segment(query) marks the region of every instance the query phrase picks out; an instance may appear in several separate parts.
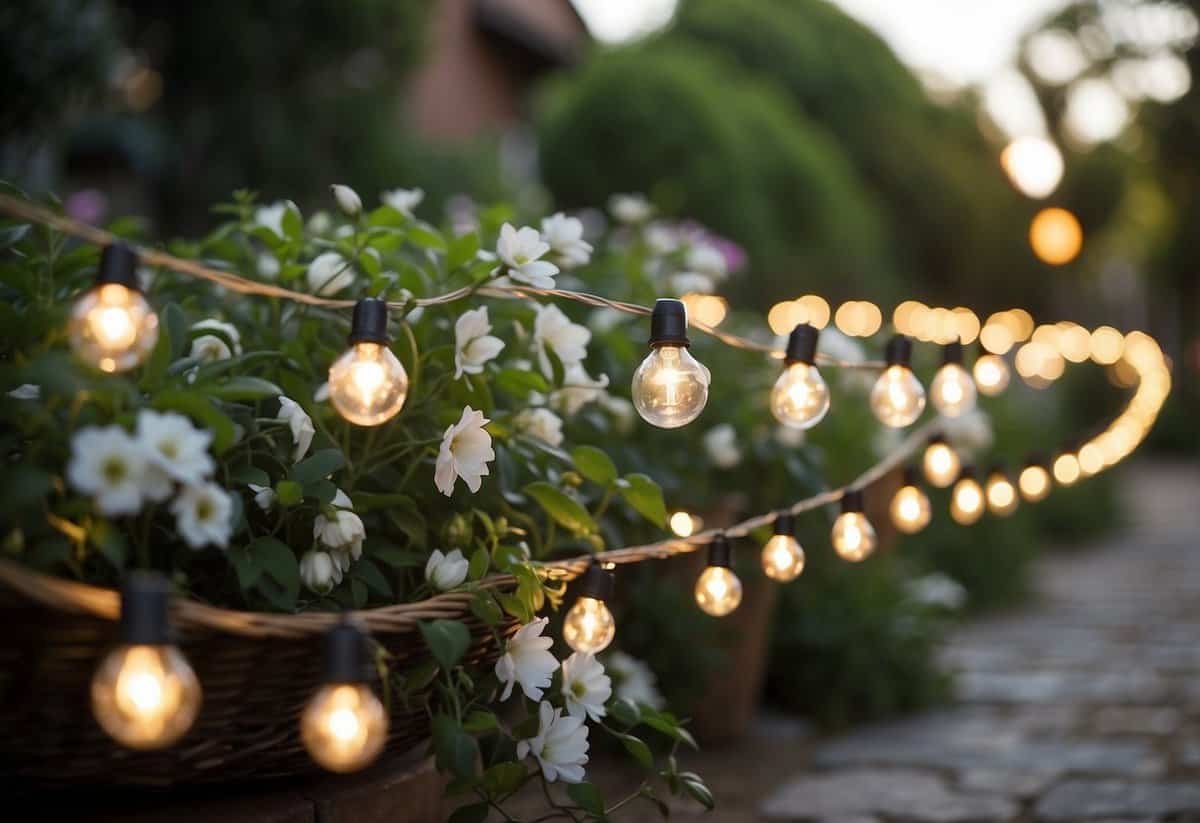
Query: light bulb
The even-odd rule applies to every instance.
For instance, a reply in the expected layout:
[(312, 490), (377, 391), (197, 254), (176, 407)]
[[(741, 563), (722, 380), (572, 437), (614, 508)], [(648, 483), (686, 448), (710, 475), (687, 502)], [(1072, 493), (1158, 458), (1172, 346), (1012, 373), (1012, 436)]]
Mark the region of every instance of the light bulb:
[(632, 400), (640, 416), (649, 423), (660, 428), (678, 428), (696, 419), (703, 410), (707, 401), (711, 376), (706, 368), (691, 356), (688, 349), (686, 306), (679, 300), (659, 299), (655, 304), (651, 318), (650, 352), (634, 373), (632, 381)]
[(1052, 489), (1052, 481), (1049, 473), (1040, 462), (1031, 461), (1026, 464), (1018, 477), (1018, 484), (1022, 497), (1029, 502), (1038, 502), (1044, 499)]
[(611, 597), (614, 582), (612, 573), (593, 563), (588, 569), (583, 578), (579, 597), (564, 619), (563, 628), (563, 639), (576, 652), (596, 654), (608, 647), (615, 637), (615, 620), (605, 601)]
[(803, 323), (797, 325), (791, 333), (786, 350), (784, 370), (774, 385), (770, 398), (770, 406), (773, 414), (780, 423), (791, 428), (802, 430), (811, 428), (821, 421), (828, 411), (830, 404), (829, 389), (814, 362), (819, 332), (815, 327)]
[(1071, 486), (1080, 479), (1081, 471), (1077, 456), (1070, 452), (1064, 452), (1055, 459), (1052, 469), (1055, 481), (1062, 486)]
[(995, 396), (1003, 392), (1008, 386), (1010, 379), (1010, 370), (1004, 358), (995, 354), (985, 352), (976, 359), (973, 369), (974, 380), (979, 392), (987, 396)]
[(105, 372), (122, 372), (134, 368), (147, 358), (156, 345), (159, 331), (158, 318), (141, 293), (136, 273), (137, 257), (130, 248), (122, 244), (114, 244), (104, 248), (94, 286), (82, 295), (72, 307), (68, 328), (68, 335), (72, 347), (78, 356)]
[(671, 530), (677, 537), (686, 538), (691, 536), (697, 529), (702, 522), (700, 519), (684, 511), (677, 511), (670, 516), (669, 525)]
[(954, 342), (944, 346), (944, 363), (935, 376), (930, 388), (930, 392), (934, 406), (942, 414), (949, 417), (957, 417), (974, 408), (976, 400), (976, 389), (971, 376), (962, 365), (962, 347), (960, 343)]
[(914, 534), (924, 529), (931, 521), (931, 505), (928, 497), (919, 486), (916, 470), (910, 467), (905, 469), (903, 484), (893, 497), (890, 506), (890, 514), (894, 525), (903, 533)]
[(741, 582), (731, 568), (732, 558), (732, 548), (724, 534), (718, 534), (710, 545), (708, 565), (697, 580), (694, 591), (696, 601), (700, 608), (708, 614), (717, 617), (726, 616), (737, 608), (741, 602), (743, 590)]
[(769, 578), (781, 582), (787, 582), (793, 580), (801, 574), (804, 568), (805, 556), (803, 549), (793, 535), (794, 521), (791, 515), (783, 513), (776, 516), (773, 536), (764, 544), (761, 555), (762, 570)]
[(91, 697), (93, 713), (101, 727), (120, 744), (129, 748), (145, 750), (165, 748), (179, 740), (194, 723), (202, 701), (202, 691), (194, 672), (179, 649), (171, 644), (168, 618), (169, 588), (165, 579), (158, 575), (134, 573), (127, 578), (122, 591), (121, 632), (124, 643), (105, 655), (91, 681)]
[(1002, 467), (996, 467), (989, 473), (985, 489), (988, 510), (994, 515), (1005, 516), (1012, 514), (1018, 506), (1019, 500), (1017, 490)]
[(330, 398), (339, 413), (350, 422), (360, 426), (376, 426), (395, 416), (403, 407), (409, 388), (408, 376), (403, 366), (388, 347), (387, 326), (387, 304), (381, 300), (370, 298), (359, 301), (355, 306), (350, 339), (350, 348), (333, 363), (329, 371), (329, 386)]
[(950, 509), (952, 517), (956, 522), (962, 525), (969, 525), (978, 521), (982, 516), (985, 510), (985, 498), (983, 489), (975, 478), (972, 467), (964, 467), (952, 491), (951, 505)]
[(326, 770), (342, 773), (357, 771), (370, 764), (381, 752), (387, 740), (389, 719), (385, 708), (368, 684), (371, 672), (367, 662), (365, 631), (347, 619), (336, 625), (326, 636), (324, 682), (306, 703), (300, 718), (301, 738), (311, 757)]
[(911, 341), (906, 337), (898, 335), (889, 341), (886, 351), (887, 366), (877, 380), (870, 393), (870, 405), (877, 418), (888, 427), (898, 428), (908, 426), (916, 420), (924, 409), (926, 401), (924, 388), (912, 372), (909, 364), (911, 359)]
[(850, 562), (860, 562), (872, 554), (877, 545), (877, 537), (875, 529), (863, 512), (863, 498), (860, 490), (848, 490), (843, 493), (841, 504), (841, 512), (833, 524), (831, 538), (834, 547), (839, 556)]
[(951, 448), (942, 436), (934, 436), (929, 442), (923, 456), (923, 467), (926, 478), (930, 484), (938, 488), (945, 488), (951, 485), (959, 474), (960, 466), (960, 460), (956, 452)]

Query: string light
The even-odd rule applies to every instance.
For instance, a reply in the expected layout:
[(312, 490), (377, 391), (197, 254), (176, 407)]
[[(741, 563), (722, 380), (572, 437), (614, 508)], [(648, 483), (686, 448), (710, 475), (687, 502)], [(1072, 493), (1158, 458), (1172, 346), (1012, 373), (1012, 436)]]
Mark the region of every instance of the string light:
[(936, 374), (930, 388), (930, 392), (934, 406), (942, 414), (948, 417), (958, 417), (974, 408), (976, 400), (976, 388), (971, 376), (963, 366), (963, 348), (960, 342), (954, 341), (943, 345), (943, 364)]
[(860, 562), (872, 554), (877, 544), (877, 537), (875, 529), (863, 512), (863, 491), (855, 489), (847, 489), (841, 496), (841, 511), (834, 523), (831, 532), (831, 541), (839, 556), (851, 562)]
[(367, 298), (355, 304), (349, 341), (350, 348), (333, 363), (329, 371), (329, 386), (330, 398), (339, 413), (350, 422), (360, 426), (377, 426), (392, 418), (402, 409), (408, 393), (409, 381), (406, 370), (389, 348), (387, 303), (379, 299)]
[(897, 428), (908, 426), (916, 420), (924, 409), (926, 401), (924, 388), (911, 370), (912, 343), (907, 337), (897, 335), (889, 340), (885, 352), (886, 368), (877, 380), (870, 393), (870, 405), (877, 418), (887, 426)]
[(168, 614), (170, 585), (161, 575), (135, 571), (127, 577), (121, 593), (121, 644), (108, 653), (97, 668), (91, 683), (91, 698), (93, 713), (101, 727), (120, 744), (129, 748), (145, 750), (166, 748), (178, 740), (192, 727), (202, 700), (201, 687), (190, 665), (172, 641)]
[(743, 591), (741, 582), (732, 569), (732, 547), (724, 533), (718, 533), (710, 544), (708, 562), (707, 566), (698, 579), (694, 591), (695, 600), (701, 609), (711, 616), (720, 617), (728, 615), (740, 605)]
[(584, 574), (578, 599), (564, 618), (563, 638), (574, 651), (596, 654), (608, 647), (615, 636), (615, 620), (606, 603), (612, 596), (614, 585), (614, 574), (597, 563), (592, 563)]
[(802, 323), (795, 326), (790, 335), (785, 354), (785, 368), (773, 387), (770, 397), (770, 409), (780, 423), (790, 428), (805, 430), (813, 427), (823, 419), (830, 407), (830, 396), (828, 388), (815, 363), (815, 358), (819, 332), (816, 328), (808, 324)]
[(988, 476), (985, 488), (985, 493), (988, 511), (997, 516), (1007, 516), (1011, 514), (1017, 509), (1019, 500), (1017, 491), (1002, 464), (996, 464), (992, 468)]
[(1046, 469), (1043, 463), (1031, 457), (1025, 464), (1018, 477), (1018, 485), (1022, 498), (1028, 502), (1038, 502), (1045, 499), (1053, 488), (1050, 474)]
[(952, 490), (950, 511), (953, 519), (961, 525), (970, 525), (978, 521), (982, 516), (985, 510), (985, 498), (983, 489), (975, 478), (974, 468), (970, 466), (964, 466), (960, 472), (959, 477)]
[(763, 571), (770, 578), (779, 582), (788, 582), (801, 575), (805, 564), (805, 553), (794, 535), (794, 517), (786, 513), (780, 513), (775, 518), (773, 535), (763, 546), (761, 557)]
[(901, 487), (893, 497), (890, 506), (891, 519), (897, 529), (906, 534), (916, 534), (925, 528), (931, 520), (931, 505), (928, 497), (919, 485), (920, 479), (915, 467), (910, 466), (905, 468)]
[(1076, 455), (1070, 452), (1065, 452), (1058, 455), (1053, 463), (1052, 470), (1055, 481), (1061, 486), (1070, 486), (1079, 480), (1081, 473), (1079, 463)]
[(311, 757), (326, 770), (343, 773), (357, 771), (370, 764), (378, 756), (386, 742), (389, 722), (385, 709), (370, 687), (371, 668), (368, 663), (365, 631), (348, 619), (337, 624), (326, 636), (324, 683), (311, 697), (303, 710), (300, 720), (302, 740)]
[(672, 299), (657, 299), (651, 315), (650, 353), (637, 368), (632, 378), (632, 400), (640, 416), (647, 422), (659, 428), (673, 429), (685, 425), (698, 418), (707, 403), (710, 379), (709, 370), (693, 358), (688, 350), (690, 342), (687, 336), (687, 311), (684, 302)]
[(669, 521), (669, 525), (672, 531), (677, 537), (686, 538), (691, 536), (701, 524), (700, 519), (684, 511), (677, 511), (670, 516)]
[(1002, 356), (988, 352), (985, 348), (977, 358), (973, 367), (973, 378), (978, 391), (985, 396), (995, 396), (1000, 394), (1008, 387), (1011, 377), (1010, 370), (1006, 361)]
[(958, 476), (961, 466), (960, 460), (956, 452), (949, 445), (944, 437), (939, 434), (930, 439), (923, 456), (923, 466), (925, 477), (930, 484), (938, 488), (945, 488), (950, 486)]
[(127, 371), (141, 364), (155, 347), (159, 332), (159, 319), (142, 294), (136, 271), (138, 259), (132, 249), (122, 243), (114, 243), (103, 248), (99, 267), (93, 286), (77, 299), (71, 310), (68, 328), (69, 343), (79, 357), (99, 369), (110, 373)]

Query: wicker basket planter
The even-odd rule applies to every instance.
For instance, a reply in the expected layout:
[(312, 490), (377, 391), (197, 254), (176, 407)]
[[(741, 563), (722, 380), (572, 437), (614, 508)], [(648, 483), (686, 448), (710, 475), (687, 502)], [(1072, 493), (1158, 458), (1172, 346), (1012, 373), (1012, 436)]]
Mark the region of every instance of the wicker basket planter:
[[(121, 748), (102, 731), (90, 713), (89, 681), (100, 658), (115, 642), (120, 599), (116, 591), (51, 577), (5, 562), (0, 564), (0, 621), (8, 628), (0, 647), (0, 771), (9, 776), (46, 783), (167, 785), (258, 780), (320, 771), (301, 744), (297, 717), (319, 681), (322, 660), (321, 637), (340, 617), (329, 612), (288, 615), (233, 611), (179, 599), (172, 606), (172, 619), (180, 642), (204, 688), (204, 702), (195, 725), (177, 745), (164, 751), (136, 752)], [(486, 667), (497, 659), (500, 653), (491, 630), (469, 614), (470, 593), (457, 591), (416, 603), (394, 605), (355, 613), (371, 631), (373, 638), (392, 654), (399, 672), (430, 659), (417, 630), (418, 620), (461, 619), (471, 630), (472, 644), (465, 661)], [(428, 717), (417, 699), (408, 711), (393, 701), (388, 751), (402, 752), (420, 745), (428, 736)], [(511, 578), (490, 578), (488, 585), (512, 586)], [(515, 622), (508, 623), (502, 633), (515, 631)]]

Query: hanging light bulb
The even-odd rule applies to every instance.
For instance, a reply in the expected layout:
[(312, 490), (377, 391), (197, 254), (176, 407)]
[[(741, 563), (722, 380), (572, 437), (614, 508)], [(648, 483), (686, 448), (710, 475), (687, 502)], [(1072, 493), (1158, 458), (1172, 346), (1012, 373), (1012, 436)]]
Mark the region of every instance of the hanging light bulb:
[(708, 565), (697, 581), (694, 592), (696, 601), (702, 610), (715, 617), (726, 616), (737, 608), (742, 598), (742, 583), (731, 568), (732, 560), (732, 546), (724, 534), (719, 532), (710, 543)]
[(650, 352), (636, 370), (632, 380), (632, 398), (637, 411), (644, 420), (657, 427), (669, 429), (680, 427), (696, 419), (703, 410), (708, 398), (710, 375), (709, 370), (692, 357), (688, 350), (690, 342), (687, 336), (687, 313), (685, 303), (672, 299), (657, 299), (651, 315)]
[(985, 493), (988, 509), (993, 515), (1002, 516), (1007, 516), (1011, 514), (1017, 509), (1019, 501), (1017, 490), (1002, 464), (996, 464), (990, 469), (985, 488)]
[(971, 376), (963, 366), (963, 348), (960, 342), (955, 341), (945, 345), (943, 349), (943, 364), (936, 374), (930, 388), (930, 392), (934, 406), (942, 414), (949, 417), (958, 417), (974, 408), (976, 400), (976, 388)]
[(608, 647), (615, 636), (615, 620), (605, 601), (611, 598), (614, 586), (614, 574), (594, 562), (583, 575), (579, 597), (565, 617), (563, 627), (563, 636), (568, 645), (577, 652), (596, 654)]
[(812, 325), (802, 323), (795, 326), (789, 337), (785, 355), (785, 368), (773, 387), (770, 398), (771, 411), (780, 423), (793, 429), (804, 430), (811, 428), (821, 421), (828, 411), (830, 404), (830, 397), (828, 388), (815, 364), (815, 360), (819, 331)]
[(1081, 471), (1078, 459), (1074, 453), (1068, 451), (1060, 454), (1056, 457), (1052, 467), (1054, 479), (1060, 486), (1071, 486), (1080, 479)]
[(986, 509), (984, 491), (975, 477), (975, 469), (971, 466), (963, 466), (958, 479), (953, 488), (952, 493), (950, 510), (953, 519), (961, 525), (969, 525), (978, 521)]
[(897, 335), (890, 339), (886, 347), (885, 356), (887, 366), (874, 385), (870, 394), (870, 405), (877, 418), (887, 426), (897, 428), (908, 426), (916, 420), (924, 409), (926, 401), (924, 388), (911, 370), (912, 343), (910, 339), (902, 335)]
[(861, 490), (845, 490), (841, 498), (841, 512), (833, 524), (831, 538), (834, 547), (840, 557), (851, 562), (860, 562), (872, 554), (877, 544), (877, 537), (875, 529), (863, 512), (863, 494)]
[(773, 536), (764, 544), (761, 555), (761, 562), (764, 573), (770, 578), (779, 582), (789, 582), (799, 576), (804, 569), (805, 559), (804, 551), (794, 536), (794, 517), (787, 513), (778, 513), (775, 518)]
[(120, 242), (104, 247), (94, 285), (77, 299), (71, 311), (68, 328), (69, 343), (79, 357), (105, 372), (122, 372), (134, 368), (147, 358), (158, 340), (159, 326), (158, 318), (142, 294), (136, 272), (137, 256), (131, 248)]
[(893, 497), (890, 506), (890, 513), (894, 526), (905, 534), (915, 534), (924, 529), (931, 521), (931, 505), (928, 497), (920, 487), (920, 478), (915, 467), (908, 466), (904, 470), (902, 485)]
[(973, 377), (979, 392), (986, 396), (996, 396), (1003, 392), (1009, 384), (1011, 374), (1007, 363), (1003, 357), (981, 348), (973, 367)]
[(172, 641), (168, 614), (169, 584), (161, 575), (135, 571), (126, 578), (121, 595), (121, 644), (106, 655), (96, 670), (91, 683), (92, 712), (102, 728), (119, 743), (129, 748), (146, 750), (166, 748), (179, 740), (193, 724), (202, 700), (201, 687), (190, 665)]
[(325, 769), (341, 773), (357, 771), (368, 765), (379, 755), (387, 740), (389, 719), (383, 705), (369, 686), (372, 671), (368, 662), (365, 631), (350, 620), (343, 620), (327, 633), (323, 683), (307, 702), (300, 719), (302, 741), (311, 757)]
[(923, 467), (925, 476), (929, 483), (938, 488), (945, 488), (951, 485), (957, 477), (961, 466), (959, 457), (943, 436), (937, 435), (930, 439), (923, 456)]
[(348, 341), (351, 347), (333, 363), (329, 371), (330, 398), (339, 413), (350, 422), (360, 426), (376, 426), (392, 418), (402, 409), (408, 393), (409, 379), (404, 367), (388, 347), (388, 308), (385, 301), (373, 297), (358, 301), (354, 308), (351, 331)]
[(1035, 458), (1029, 458), (1018, 477), (1018, 484), (1022, 497), (1028, 502), (1038, 502), (1044, 499), (1052, 489), (1052, 479), (1043, 462)]

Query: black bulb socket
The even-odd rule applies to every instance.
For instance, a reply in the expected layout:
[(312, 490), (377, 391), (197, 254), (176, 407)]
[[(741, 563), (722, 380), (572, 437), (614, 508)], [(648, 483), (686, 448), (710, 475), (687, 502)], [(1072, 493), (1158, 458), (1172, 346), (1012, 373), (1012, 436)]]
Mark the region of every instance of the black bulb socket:
[(814, 366), (819, 335), (819, 329), (807, 323), (800, 323), (795, 326), (789, 336), (785, 353), (785, 364), (803, 363)]
[(920, 487), (922, 475), (918, 468), (912, 465), (904, 466), (903, 472), (902, 485), (907, 486)]
[(688, 322), (686, 305), (679, 299), (661, 298), (656, 300), (651, 315), (649, 346), (653, 348), (666, 345), (686, 347), (691, 345), (687, 334)]
[(954, 341), (943, 345), (943, 364), (955, 364), (962, 365), (964, 358), (964, 350), (961, 342)]
[(144, 571), (135, 571), (128, 574), (123, 581), (121, 592), (120, 634), (123, 642), (130, 645), (171, 645), (173, 641), (169, 615), (170, 584), (162, 574)]
[(369, 682), (372, 674), (367, 653), (367, 631), (360, 622), (352, 618), (345, 618), (328, 631), (325, 637), (324, 682), (331, 684), (359, 684)]
[(116, 284), (138, 292), (142, 291), (136, 272), (139, 258), (134, 250), (126, 243), (116, 242), (104, 247), (95, 280), (95, 286)]
[(775, 518), (773, 526), (773, 535), (780, 535), (793, 536), (795, 529), (795, 520), (793, 515), (787, 512), (779, 512)]
[(724, 533), (718, 533), (709, 545), (708, 563), (708, 567), (716, 567), (731, 568), (733, 557), (733, 551), (731, 543)]
[(913, 347), (911, 339), (903, 335), (896, 335), (889, 339), (885, 347), (885, 361), (888, 366), (898, 365), (907, 368), (911, 368), (911, 363)]
[(846, 489), (841, 496), (841, 513), (861, 513), (864, 509), (864, 496), (862, 490), (858, 489)]
[(386, 301), (376, 298), (364, 298), (355, 304), (353, 312), (351, 330), (348, 341), (351, 345), (359, 343), (374, 343), (386, 346), (390, 340), (388, 333), (389, 310)]
[(612, 571), (605, 569), (600, 564), (592, 563), (584, 574), (580, 586), (579, 596), (588, 597), (600, 601), (606, 601), (612, 598), (615, 585), (615, 576)]

